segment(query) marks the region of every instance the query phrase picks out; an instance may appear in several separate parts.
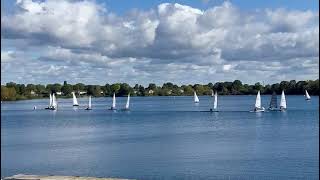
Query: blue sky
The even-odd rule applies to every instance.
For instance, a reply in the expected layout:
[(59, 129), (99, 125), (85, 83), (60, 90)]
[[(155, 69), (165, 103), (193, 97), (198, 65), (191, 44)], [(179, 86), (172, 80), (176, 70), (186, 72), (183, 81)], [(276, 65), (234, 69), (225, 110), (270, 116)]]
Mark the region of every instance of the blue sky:
[[(170, 0), (129, 0), (131, 1), (125, 0), (99, 0), (98, 3), (106, 3), (108, 8), (109, 9), (120, 14), (126, 13), (129, 10), (135, 8), (146, 10), (156, 7), (159, 3), (179, 3), (183, 4), (204, 10), (213, 6), (222, 4), (225, 0), (180, 0), (176, 1)], [(319, 1), (315, 0), (301, 1), (303, 0), (270, 0), (266, 1), (258, 0), (251, 1), (245, 0), (228, 0), (233, 4), (242, 9), (247, 10), (251, 10), (269, 8), (273, 9), (278, 8), (294, 9), (301, 10), (308, 10), (319, 11)]]
[(319, 54), (319, 16), (318, 1), (285, 0), (259, 1), (231, 0), (227, 1), (219, 0), (185, 0), (175, 1), (133, 0), (78, 1), (61, 0), (57, 1), (49, 0), (36, 1), (28, 0), (13, 1), (5, 0), (1, 2), (1, 34), (1, 66), (2, 84), (11, 81), (22, 83), (60, 83), (66, 80), (71, 83), (83, 82), (89, 84), (100, 84), (120, 82), (147, 84), (152, 82), (159, 84), (169, 81), (179, 84), (204, 83), (239, 79), (245, 83), (265, 82), (270, 83), (293, 79), (300, 80), (314, 79), (318, 78)]

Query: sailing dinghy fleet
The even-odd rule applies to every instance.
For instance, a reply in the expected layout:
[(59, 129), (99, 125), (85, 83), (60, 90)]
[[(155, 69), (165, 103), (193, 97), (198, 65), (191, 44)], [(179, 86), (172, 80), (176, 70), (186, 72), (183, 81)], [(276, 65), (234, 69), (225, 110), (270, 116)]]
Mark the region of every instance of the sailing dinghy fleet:
[[(278, 107), (277, 100), (277, 95), (274, 91), (271, 97), (268, 109), (270, 111), (286, 111), (287, 107), (287, 104), (285, 95), (284, 91), (282, 91), (280, 99), (280, 103)], [(254, 110), (249, 112), (264, 112), (265, 108), (262, 106), (261, 99), (260, 91), (258, 91), (255, 102)], [(45, 109), (53, 110), (57, 110), (58, 104), (54, 93), (51, 94), (49, 94), (49, 105)], [(218, 112), (218, 95), (217, 91), (212, 90), (211, 97), (213, 97), (213, 108), (210, 108), (210, 112)], [(116, 98), (115, 93), (113, 93), (112, 104), (112, 105), (109, 110), (116, 110)], [(120, 109), (126, 111), (131, 110), (129, 109), (130, 103), (130, 92), (127, 97), (127, 100), (124, 109)], [(74, 106), (79, 106), (79, 104), (76, 96), (74, 92), (72, 92), (73, 107)], [(86, 110), (92, 110), (91, 96), (89, 96), (88, 99), (88, 104), (85, 109)], [(194, 91), (194, 97), (193, 99), (196, 104), (200, 102), (200, 101), (196, 93), (196, 91)], [(310, 101), (311, 99), (310, 95), (308, 93), (306, 89), (305, 92), (305, 100)]]

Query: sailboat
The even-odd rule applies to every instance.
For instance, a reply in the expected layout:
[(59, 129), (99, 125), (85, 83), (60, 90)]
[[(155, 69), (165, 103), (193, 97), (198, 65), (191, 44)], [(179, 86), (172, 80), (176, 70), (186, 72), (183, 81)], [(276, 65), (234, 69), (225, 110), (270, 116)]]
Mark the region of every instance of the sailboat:
[(280, 103), (280, 111), (285, 111), (287, 107), (286, 103), (286, 99), (285, 96), (284, 91), (282, 91)]
[(110, 110), (115, 110), (116, 108), (116, 102), (115, 93), (114, 92), (113, 97), (112, 108), (111, 106)]
[(87, 108), (84, 110), (92, 110), (91, 105), (91, 96), (89, 96), (89, 100)]
[(311, 98), (308, 93), (306, 89), (305, 91), (305, 100), (311, 100)]
[(127, 99), (126, 106), (125, 104), (125, 109), (123, 110), (129, 110), (130, 98), (130, 94), (129, 92)]
[(215, 96), (214, 95), (214, 91), (212, 89), (211, 91), (211, 97)]
[(73, 100), (73, 106), (79, 106), (77, 99), (74, 92), (72, 92)]
[(51, 105), (50, 110), (56, 110), (57, 108), (57, 103), (56, 98), (54, 93), (53, 92), (52, 99), (52, 107)]
[(264, 110), (264, 107), (261, 107), (261, 102), (260, 91), (258, 91), (255, 104), (254, 112), (264, 112), (265, 108)]
[(214, 95), (214, 100), (213, 109), (214, 110), (210, 109), (211, 112), (218, 112), (217, 107), (217, 100), (218, 102), (217, 95), (218, 97), (217, 90)]
[(49, 106), (44, 109), (50, 109), (52, 106), (52, 96), (50, 92), (49, 97)]
[(268, 109), (272, 111), (277, 110), (278, 106), (277, 108), (277, 97), (276, 92), (272, 92), (274, 93), (272, 94), (270, 102), (269, 107)]
[(195, 91), (194, 92), (194, 103), (199, 103), (199, 99)]

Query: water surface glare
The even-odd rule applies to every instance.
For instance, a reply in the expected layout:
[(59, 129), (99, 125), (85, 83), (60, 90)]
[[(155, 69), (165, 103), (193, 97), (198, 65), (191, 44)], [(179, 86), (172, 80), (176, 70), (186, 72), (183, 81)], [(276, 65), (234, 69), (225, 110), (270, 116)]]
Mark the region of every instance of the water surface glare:
[[(88, 98), (79, 98), (80, 107), (72, 107), (72, 99), (58, 99), (59, 106), (57, 111), (44, 110), (48, 103), (48, 99), (11, 102), (2, 102), (1, 107), (1, 177), (9, 176), (20, 173), (106, 177), (118, 177), (140, 179), (318, 179), (319, 173), (319, 109), (318, 96), (312, 96), (312, 101), (305, 101), (303, 96), (286, 96), (288, 110), (282, 113), (278, 112), (250, 113), (254, 106), (255, 96), (218, 96), (218, 103), (219, 112), (206, 112), (214, 104), (211, 96), (199, 96), (200, 104), (193, 104), (193, 97), (131, 97), (131, 111), (113, 111), (107, 110), (111, 105), (112, 98), (92, 98), (92, 111), (84, 111)], [(117, 101), (117, 108), (121, 109), (125, 106), (126, 98), (121, 96)], [(264, 95), (262, 99), (262, 105), (267, 109), (271, 96)], [(33, 110), (33, 106), (37, 106), (37, 110)]]

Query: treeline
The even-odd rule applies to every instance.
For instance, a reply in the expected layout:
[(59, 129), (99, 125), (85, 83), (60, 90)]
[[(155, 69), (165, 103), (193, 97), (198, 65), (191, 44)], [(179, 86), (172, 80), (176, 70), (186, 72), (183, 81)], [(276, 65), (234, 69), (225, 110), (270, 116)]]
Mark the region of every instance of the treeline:
[(156, 84), (150, 83), (147, 87), (137, 84), (133, 87), (125, 83), (105, 84), (104, 86), (98, 85), (87, 85), (80, 83), (72, 85), (67, 83), (65, 80), (63, 84), (49, 84), (45, 85), (37, 84), (38, 85), (30, 84), (25, 85), (23, 84), (18, 84), (11, 82), (5, 84), (7, 85), (1, 85), (1, 101), (19, 100), (37, 98), (45, 98), (49, 96), (49, 93), (55, 93), (62, 97), (71, 97), (71, 93), (74, 92), (79, 96), (91, 95), (96, 97), (103, 96), (112, 96), (115, 91), (116, 96), (125, 96), (129, 93), (133, 96), (191, 96), (195, 90), (198, 95), (211, 95), (211, 91), (218, 91), (218, 94), (223, 95), (241, 95), (256, 94), (259, 89), (262, 94), (270, 94), (274, 91), (279, 94), (280, 94), (283, 89), (287, 95), (303, 94), (306, 89), (310, 95), (319, 95), (319, 79), (316, 80), (300, 81), (296, 82), (295, 80), (288, 81), (284, 81), (270, 85), (269, 84), (264, 86), (259, 83), (255, 83), (254, 85), (243, 84), (239, 79), (232, 82), (225, 82), (209, 83), (205, 85), (198, 84), (190, 85), (185, 85), (179, 86), (169, 82), (165, 83), (161, 86), (157, 86)]

